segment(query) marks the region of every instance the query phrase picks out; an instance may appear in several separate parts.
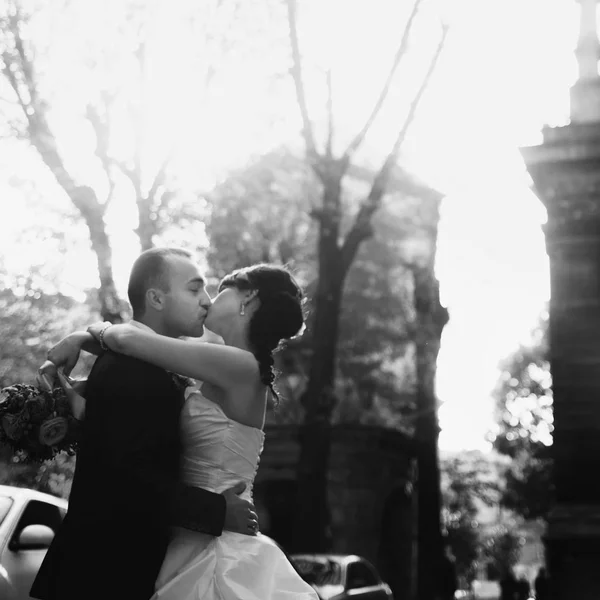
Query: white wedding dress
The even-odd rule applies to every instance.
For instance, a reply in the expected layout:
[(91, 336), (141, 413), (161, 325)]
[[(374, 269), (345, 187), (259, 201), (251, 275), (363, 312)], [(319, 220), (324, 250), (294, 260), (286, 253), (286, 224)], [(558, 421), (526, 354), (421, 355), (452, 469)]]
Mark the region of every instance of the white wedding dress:
[[(218, 537), (178, 528), (169, 546), (156, 585), (155, 600), (318, 600), (317, 594), (296, 572), (278, 546), (264, 535), (250, 536), (225, 531)], [(202, 395), (199, 390), (189, 392), (182, 413), (183, 444), (183, 476), (186, 483), (220, 494), (241, 481), (248, 485), (241, 497), (252, 500), (252, 487), (264, 441), (264, 434), (261, 430), (238, 423), (228, 418), (219, 406)]]

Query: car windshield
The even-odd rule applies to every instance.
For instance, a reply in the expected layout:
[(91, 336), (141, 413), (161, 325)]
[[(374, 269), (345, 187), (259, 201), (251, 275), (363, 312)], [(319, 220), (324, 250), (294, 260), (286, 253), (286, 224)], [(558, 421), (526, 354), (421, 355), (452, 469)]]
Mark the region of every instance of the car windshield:
[(13, 501), (10, 497), (4, 496), (0, 496), (0, 525), (8, 513), (13, 503)]
[(330, 585), (338, 585), (342, 583), (341, 572), (341, 566), (336, 562), (329, 559), (321, 559), (295, 558), (294, 563), (296, 567), (306, 582), (319, 586)]

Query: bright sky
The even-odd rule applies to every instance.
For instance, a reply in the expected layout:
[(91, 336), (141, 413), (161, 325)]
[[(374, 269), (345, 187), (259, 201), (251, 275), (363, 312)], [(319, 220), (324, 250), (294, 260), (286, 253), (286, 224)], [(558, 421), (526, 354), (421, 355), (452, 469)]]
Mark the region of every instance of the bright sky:
[[(439, 360), (438, 388), (443, 449), (485, 447), (484, 435), (492, 424), (490, 393), (497, 380), (497, 363), (529, 335), (549, 294), (548, 267), (541, 228), (546, 212), (531, 191), (518, 146), (537, 143), (543, 124), (565, 124), (568, 113), (568, 90), (576, 74), (573, 52), (576, 40), (577, 12), (574, 0), (430, 0), (413, 41), (415, 60), (401, 74), (401, 85), (392, 90), (390, 105), (367, 141), (368, 161), (384, 156), (406, 104), (408, 87), (417, 85), (440, 30), (432, 23), (443, 8), (452, 27), (447, 48), (405, 148), (405, 161), (423, 178), (448, 194), (442, 207), (437, 264), (443, 300), (451, 314)], [(191, 3), (155, 0), (156, 14), (148, 26), (158, 32), (159, 44), (149, 49), (151, 66), (145, 161), (155, 164), (160, 150), (175, 145), (182, 183), (206, 184), (224, 169), (283, 140), (298, 140), (299, 123), (289, 80), (283, 76), (273, 81), (272, 70), (285, 72), (286, 52), (275, 52), (272, 40), (256, 35), (251, 45), (222, 59), (209, 99), (189, 73), (205, 74), (210, 48), (189, 57), (189, 49), (197, 41), (200, 18), (183, 28), (175, 5), (185, 12)], [(334, 100), (340, 148), (362, 122), (397, 44), (409, 3), (389, 1), (304, 0), (301, 4), (301, 23), (312, 112), (323, 108), (322, 66), (330, 63), (334, 74)], [(135, 76), (117, 56), (94, 70), (95, 78), (64, 68), (67, 63), (113, 33), (114, 25), (106, 16), (121, 6), (117, 0), (85, 4), (85, 10), (76, 17), (80, 26), (58, 20), (52, 26), (65, 28), (64, 45), (55, 47), (56, 77), (72, 90), (55, 111), (55, 125), (62, 129), (66, 157), (83, 177), (99, 177), (96, 169), (79, 158), (92, 147), (89, 131), (72, 117), (97, 86), (129, 84)], [(11, 269), (26, 270), (28, 264), (41, 262), (55, 240), (38, 237), (26, 240), (21, 237), (22, 223), (33, 219), (6, 180), (0, 180), (0, 208), (16, 234), (0, 236), (0, 252)], [(127, 198), (119, 198), (107, 218), (113, 239), (116, 278), (122, 287), (137, 249), (132, 229), (136, 213)], [(95, 284), (95, 269), (83, 232), (70, 236), (70, 253), (61, 278), (70, 291)], [(32, 170), (29, 158), (0, 149), (0, 161), (16, 176), (26, 180)], [(37, 202), (37, 218), (52, 219), (56, 206), (68, 212), (68, 202), (58, 195), (51, 203), (45, 195)], [(126, 153), (128, 116), (123, 114), (123, 131), (118, 145)], [(255, 3), (249, 3), (254, 21), (267, 19)]]
[(419, 169), (441, 179), (441, 187), (449, 191), (442, 210), (437, 265), (443, 303), (448, 306), (451, 319), (444, 332), (442, 350), (439, 357), (437, 390), (440, 400), (441, 448), (486, 447), (483, 437), (492, 424), (490, 392), (498, 380), (497, 362), (528, 338), (549, 295), (549, 269), (541, 225), (546, 221), (546, 211), (529, 188), (529, 180), (517, 147), (539, 143), (539, 132), (543, 124), (566, 124), (569, 109), (568, 90), (577, 74), (573, 50), (576, 43), (578, 16), (576, 5), (568, 0), (506, 0), (502, 2), (470, 1), (468, 16), (456, 27), (447, 59), (456, 61), (454, 68), (441, 69), (437, 85), (444, 86), (443, 109), (436, 103), (435, 92), (429, 95), (431, 122), (420, 124), (441, 142), (437, 147), (419, 138), (421, 153)]

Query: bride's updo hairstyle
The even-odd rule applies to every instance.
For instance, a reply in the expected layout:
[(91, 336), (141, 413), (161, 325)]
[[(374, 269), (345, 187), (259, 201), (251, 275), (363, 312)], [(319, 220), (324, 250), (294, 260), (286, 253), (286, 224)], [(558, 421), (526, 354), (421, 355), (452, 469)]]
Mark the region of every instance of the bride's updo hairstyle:
[(259, 264), (234, 271), (223, 279), (219, 286), (219, 291), (228, 287), (234, 287), (241, 291), (256, 290), (260, 303), (250, 319), (248, 337), (251, 348), (259, 364), (261, 381), (269, 388), (278, 401), (279, 397), (275, 387), (274, 353), (280, 348), (281, 343), (300, 334), (304, 328), (303, 295), (302, 290), (289, 271), (280, 266), (269, 264)]

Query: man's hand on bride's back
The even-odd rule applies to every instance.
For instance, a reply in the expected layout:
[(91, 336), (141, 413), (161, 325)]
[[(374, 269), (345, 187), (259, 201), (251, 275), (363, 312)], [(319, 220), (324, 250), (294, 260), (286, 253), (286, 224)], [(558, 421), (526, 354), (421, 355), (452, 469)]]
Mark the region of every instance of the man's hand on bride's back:
[(230, 531), (250, 535), (256, 535), (258, 532), (258, 517), (254, 505), (250, 502), (239, 497), (246, 487), (245, 483), (240, 483), (223, 493), (226, 503), (226, 511), (224, 529)]

